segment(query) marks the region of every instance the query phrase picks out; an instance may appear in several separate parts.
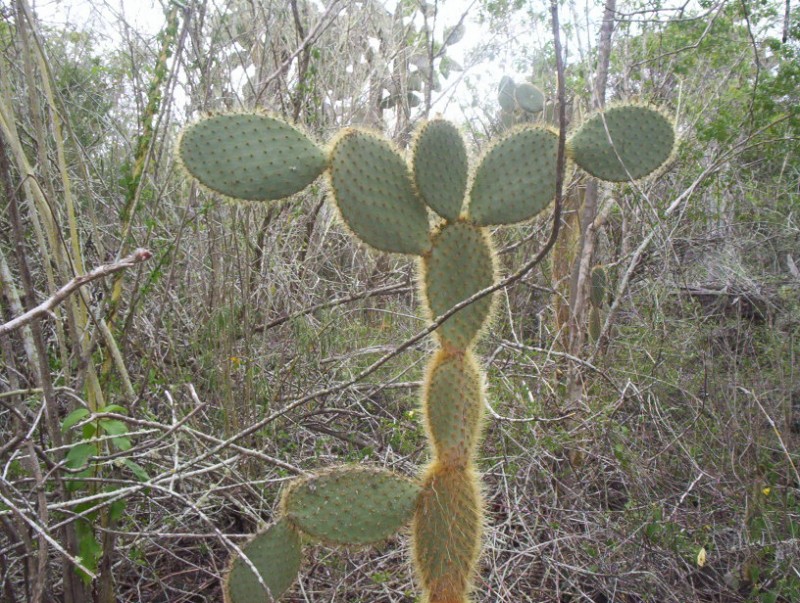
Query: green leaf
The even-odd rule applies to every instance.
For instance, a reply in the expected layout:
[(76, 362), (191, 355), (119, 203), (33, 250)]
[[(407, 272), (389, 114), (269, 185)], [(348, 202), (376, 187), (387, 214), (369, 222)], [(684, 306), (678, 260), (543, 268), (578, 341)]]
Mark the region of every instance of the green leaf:
[(75, 410), (68, 414), (65, 418), (62, 423), (62, 432), (65, 432), (78, 423), (90, 414), (90, 411), (86, 408), (81, 407)]
[(132, 444), (129, 438), (125, 437), (119, 437), (111, 440), (113, 445), (120, 451), (126, 451), (131, 449)]
[(109, 505), (109, 519), (113, 521), (119, 521), (124, 515), (124, 511), (126, 507), (126, 501), (123, 499), (115, 501)]
[[(96, 572), (99, 559), (102, 554), (102, 548), (95, 536), (93, 526), (87, 521), (82, 519), (75, 522), (75, 531), (78, 541), (78, 553), (83, 566), (92, 572)], [(79, 575), (84, 583), (89, 584), (92, 578), (76, 567), (76, 571)]]
[(127, 458), (123, 458), (122, 463), (129, 469), (130, 469), (137, 479), (144, 482), (150, 479), (150, 477), (146, 470), (138, 464)]
[(97, 454), (97, 446), (93, 443), (81, 443), (72, 447), (66, 455), (66, 465), (68, 468), (75, 469), (82, 467), (85, 465), (89, 457)]
[(231, 603), (271, 603), (280, 599), (281, 595), (291, 586), (297, 576), (302, 561), (302, 542), (299, 532), (287, 520), (280, 519), (240, 548), (259, 572), (272, 596), (268, 596), (250, 567), (244, 563), (241, 557), (237, 555), (232, 561), (228, 572), (223, 581), (224, 601)]
[(124, 422), (112, 419), (101, 419), (99, 422), (101, 428), (107, 435), (122, 435), (128, 433), (128, 427)]
[(120, 405), (115, 404), (111, 404), (103, 408), (103, 412), (109, 413), (128, 414), (128, 410), (124, 407)]

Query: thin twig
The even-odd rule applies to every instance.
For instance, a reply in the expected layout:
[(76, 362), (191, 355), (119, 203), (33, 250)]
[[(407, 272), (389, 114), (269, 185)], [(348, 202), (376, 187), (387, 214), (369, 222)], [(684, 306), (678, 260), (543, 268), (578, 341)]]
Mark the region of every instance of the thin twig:
[(102, 265), (88, 273), (76, 276), (49, 298), (34, 308), (0, 326), (0, 336), (24, 326), (39, 316), (48, 312), (60, 304), (81, 287), (97, 279), (133, 266), (151, 258), (153, 254), (149, 250), (140, 248), (128, 256), (116, 262)]
[(800, 484), (800, 474), (785, 443), (775, 422), (766, 410), (757, 396), (751, 391), (743, 387), (739, 386), (736, 388), (749, 396), (754, 400), (767, 420), (779, 443), (782, 450), (789, 464), (793, 471), (797, 483)]

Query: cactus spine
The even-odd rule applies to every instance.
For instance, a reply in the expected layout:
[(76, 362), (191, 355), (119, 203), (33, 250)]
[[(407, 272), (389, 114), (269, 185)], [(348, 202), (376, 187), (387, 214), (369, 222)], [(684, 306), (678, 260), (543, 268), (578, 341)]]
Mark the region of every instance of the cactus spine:
[[(272, 201), (299, 192), (327, 170), (331, 196), (343, 221), (358, 239), (379, 250), (419, 256), (421, 293), (431, 320), (435, 320), (456, 305), (497, 282), (497, 268), (488, 225), (511, 225), (534, 217), (550, 204), (556, 193), (556, 136), (550, 130), (527, 124), (511, 130), (485, 152), (471, 178), (464, 140), (456, 127), (440, 118), (423, 124), (415, 136), (410, 162), (386, 141), (372, 133), (346, 128), (325, 151), (299, 130), (272, 116), (217, 115), (202, 120), (185, 130), (178, 151), (187, 171), (210, 189), (235, 198)], [(235, 556), (224, 582), (226, 603), (273, 602), (289, 587), (300, 565), (301, 535), (332, 544), (365, 544), (383, 540), (411, 522), (413, 562), (427, 603), (467, 603), (480, 550), (484, 513), (476, 461), (484, 406), (484, 378), (473, 350), (491, 315), (492, 297), (480, 298), (451, 315), (434, 331), (439, 346), (430, 359), (421, 398), (424, 427), (429, 439), (431, 460), (415, 480), (383, 470), (359, 467), (338, 467), (295, 481), (284, 490), (278, 520), (243, 547), (250, 564)], [(618, 107), (608, 119), (596, 116), (568, 140), (569, 156), (589, 173), (606, 175), (611, 180), (642, 177), (662, 167), (676, 141), (671, 122), (656, 110), (632, 105)], [(530, 85), (517, 86), (506, 77), (500, 87), (500, 103), (537, 111), (541, 94)], [(429, 223), (430, 213), (437, 217), (432, 229)]]

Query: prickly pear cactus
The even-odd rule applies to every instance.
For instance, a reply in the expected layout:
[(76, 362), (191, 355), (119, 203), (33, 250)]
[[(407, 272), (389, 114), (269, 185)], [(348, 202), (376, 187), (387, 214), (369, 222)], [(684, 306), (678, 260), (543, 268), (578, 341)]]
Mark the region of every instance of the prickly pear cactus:
[(541, 90), (529, 82), (525, 82), (518, 84), (509, 76), (503, 76), (499, 82), (497, 100), (501, 110), (499, 116), (501, 125), (505, 128), (510, 128), (517, 124), (529, 121), (532, 117), (541, 115), (545, 108), (545, 96)]
[[(491, 145), (471, 172), (464, 140), (455, 126), (438, 118), (421, 125), (414, 140), (409, 161), (382, 137), (357, 129), (344, 129), (325, 150), (300, 131), (274, 116), (258, 115), (211, 115), (186, 129), (178, 148), (186, 170), (208, 188), (234, 198), (267, 201), (293, 195), (327, 171), (331, 199), (352, 234), (375, 249), (419, 257), (421, 293), (430, 319), (436, 320), (460, 303), (497, 282), (498, 270), (488, 225), (511, 225), (532, 218), (549, 206), (556, 194), (557, 134), (530, 124), (515, 127)], [(223, 584), (227, 603), (273, 602), (288, 589), (300, 565), (302, 536), (331, 544), (366, 544), (381, 541), (411, 523), (413, 563), (427, 603), (467, 603), (471, 589), (485, 521), (476, 457), (479, 446), (484, 402), (484, 377), (474, 351), (477, 339), (490, 320), (493, 296), (483, 296), (452, 314), (434, 330), (438, 347), (428, 364), (421, 402), (423, 424), (429, 439), (431, 460), (415, 479), (363, 466), (328, 469), (315, 476), (298, 479), (285, 489), (276, 522), (242, 548), (250, 563), (235, 555)], [(661, 168), (670, 156), (676, 139), (671, 122), (657, 110), (635, 105), (622, 106), (592, 118), (569, 138), (566, 151), (576, 163), (590, 173), (613, 181), (640, 178)], [(512, 109), (518, 103), (525, 111), (539, 111), (540, 93), (531, 86), (504, 79), (500, 89), (500, 102)]]

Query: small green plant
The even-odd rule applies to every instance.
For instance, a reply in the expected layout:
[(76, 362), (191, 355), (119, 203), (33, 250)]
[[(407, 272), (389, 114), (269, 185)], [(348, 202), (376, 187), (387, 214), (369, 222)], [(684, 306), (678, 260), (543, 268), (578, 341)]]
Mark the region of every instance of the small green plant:
[[(97, 494), (97, 479), (107, 475), (107, 467), (91, 459), (111, 453), (121, 453), (130, 450), (132, 446), (127, 425), (121, 420), (104, 416), (110, 413), (127, 416), (128, 410), (119, 405), (112, 404), (99, 409), (96, 415), (83, 406), (68, 414), (61, 423), (61, 430), (66, 433), (80, 430), (65, 457), (65, 466), (75, 472), (72, 480), (67, 482), (67, 488), (71, 491), (87, 490), (91, 494)], [(105, 508), (96, 509), (94, 504), (89, 502), (76, 506), (76, 512), (82, 515), (75, 522), (78, 548), (83, 566), (91, 571), (96, 571), (103, 552), (95, 527), (109, 519), (116, 521), (122, 517), (126, 502), (121, 498)], [(145, 481), (150, 478), (145, 469), (126, 456), (118, 461), (139, 480)], [(88, 585), (90, 576), (78, 568), (79, 575)], [(112, 492), (118, 487), (110, 484), (102, 487), (103, 492)]]
[[(265, 114), (224, 114), (205, 118), (184, 130), (178, 149), (186, 170), (212, 191), (241, 200), (275, 200), (298, 193), (327, 171), (331, 199), (352, 234), (377, 250), (419, 257), (420, 287), (429, 318), (436, 320), (467, 299), (498, 282), (498, 270), (488, 226), (509, 225), (529, 220), (547, 208), (556, 196), (558, 136), (553, 130), (527, 124), (512, 129), (492, 144), (471, 173), (464, 137), (453, 124), (438, 118), (422, 124), (414, 138), (410, 162), (384, 138), (360, 129), (344, 128), (325, 150), (287, 122)], [(484, 377), (473, 349), (492, 312), (492, 296), (483, 296), (453, 313), (434, 330), (438, 346), (428, 364), (420, 408), (433, 459), (415, 480), (380, 469), (344, 466), (296, 480), (283, 491), (278, 520), (243, 547), (244, 556), (235, 555), (224, 581), (224, 600), (235, 603), (276, 600), (289, 588), (300, 568), (303, 536), (331, 544), (367, 544), (382, 541), (410, 523), (414, 565), (427, 603), (465, 603), (469, 597), (485, 520), (476, 462), (484, 405)], [(654, 108), (624, 104), (591, 118), (567, 140), (567, 152), (576, 164), (592, 174), (613, 182), (641, 178), (664, 166), (672, 152), (676, 139), (671, 121)], [(513, 91), (515, 102), (534, 108), (535, 93), (521, 85)]]

